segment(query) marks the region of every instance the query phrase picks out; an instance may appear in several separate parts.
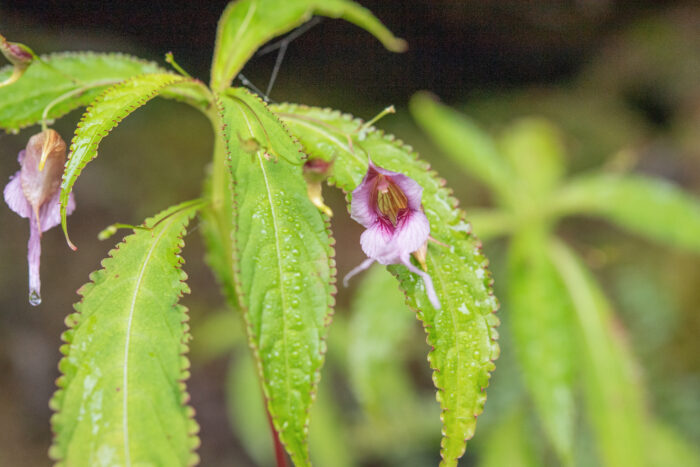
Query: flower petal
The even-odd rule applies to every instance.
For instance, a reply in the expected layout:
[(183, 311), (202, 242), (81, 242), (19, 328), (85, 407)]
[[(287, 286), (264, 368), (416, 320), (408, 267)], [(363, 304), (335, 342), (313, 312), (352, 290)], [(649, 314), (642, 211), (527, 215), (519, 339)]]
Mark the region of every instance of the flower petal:
[(351, 212), (351, 218), (367, 228), (373, 225), (378, 220), (378, 214), (375, 206), (372, 206), (371, 200), (372, 180), (376, 177), (376, 173), (369, 169), (365, 176), (359, 185), (352, 191)]
[(29, 287), (29, 302), (34, 306), (41, 304), (40, 286), (41, 288), (40, 277), (41, 236), (33, 213), (30, 210), (30, 235), (28, 243), (28, 251)]
[(375, 260), (371, 258), (367, 258), (369, 259), (364, 260), (361, 264), (351, 270), (343, 279), (343, 283), (344, 287), (347, 287), (350, 279), (359, 273), (369, 268), (373, 264)]
[(366, 229), (361, 236), (360, 241), (362, 249), (367, 256), (377, 261), (381, 264), (395, 264), (399, 259), (403, 251), (394, 244), (393, 237), (392, 227), (385, 224), (379, 219), (375, 224)]
[(32, 211), (31, 206), (26, 199), (21, 186), (20, 175), (20, 171), (17, 171), (11, 178), (9, 182), (4, 189), (4, 197), (5, 201), (11, 210), (12, 210), (20, 216), (26, 218), (30, 217), (31, 211)]
[[(53, 197), (42, 205), (40, 211), (41, 229), (43, 233), (56, 225), (60, 224), (61, 219), (60, 212), (60, 191), (57, 191)], [(70, 193), (66, 211), (69, 216), (75, 209), (76, 205), (73, 193)]]
[(419, 249), (428, 239), (430, 231), (430, 226), (426, 216), (421, 210), (415, 211), (411, 210), (405, 214), (405, 216), (398, 221), (392, 241), (395, 245), (394, 248), (400, 249), (401, 253), (409, 254)]
[(410, 261), (410, 257), (404, 257), (402, 263), (405, 267), (406, 266), (409, 271), (420, 276), (423, 280), (427, 295), (433, 307), (438, 310), (441, 309), (441, 304), (436, 294), (432, 280), (429, 274), (414, 266)]

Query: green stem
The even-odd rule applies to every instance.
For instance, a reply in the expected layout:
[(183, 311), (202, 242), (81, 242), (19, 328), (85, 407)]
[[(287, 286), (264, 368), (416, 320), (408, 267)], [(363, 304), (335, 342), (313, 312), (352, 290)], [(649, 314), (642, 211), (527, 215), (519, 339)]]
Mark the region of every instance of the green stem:
[(221, 210), (225, 204), (224, 201), (227, 191), (228, 176), (227, 171), (227, 151), (226, 144), (224, 140), (223, 132), (221, 128), (223, 124), (218, 114), (216, 106), (212, 106), (208, 114), (213, 127), (215, 138), (212, 171), (212, 188), (211, 192), (212, 202), (212, 206), (218, 217)]
[(48, 126), (47, 119), (49, 111), (56, 105), (72, 97), (83, 93), (90, 89), (98, 87), (116, 84), (120, 82), (120, 80), (102, 80), (104, 81), (99, 81), (68, 92), (58, 97), (49, 103), (44, 109), (42, 116), (42, 130), (45, 132)]

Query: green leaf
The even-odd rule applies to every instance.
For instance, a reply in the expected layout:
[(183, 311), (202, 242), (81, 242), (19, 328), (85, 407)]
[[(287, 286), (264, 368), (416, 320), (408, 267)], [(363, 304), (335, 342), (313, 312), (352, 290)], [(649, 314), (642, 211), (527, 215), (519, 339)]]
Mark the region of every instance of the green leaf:
[(410, 106), (413, 117), (438, 147), (468, 173), (477, 178), (487, 185), (502, 199), (508, 199), (510, 195), (510, 185), (513, 179), (510, 167), (500, 154), (492, 138), (466, 116), (438, 102), (436, 98), (427, 93), (418, 93), (411, 99)]
[(573, 303), (577, 321), (581, 331), (581, 348), (578, 353), (582, 362), (587, 411), (595, 432), (604, 464), (608, 466), (639, 466), (648, 465), (648, 444), (645, 437), (650, 422), (645, 411), (645, 403), (634, 362), (624, 338), (613, 319), (610, 306), (596, 283), (577, 257), (567, 246), (557, 240), (550, 244), (551, 258), (564, 283)]
[(485, 443), (479, 445), (479, 467), (535, 467), (543, 464), (537, 456), (533, 447), (534, 443), (532, 439), (525, 415), (521, 409), (514, 411), (497, 425), (490, 429)]
[[(44, 56), (32, 63), (19, 81), (9, 86), (0, 88), (0, 128), (8, 130), (17, 130), (41, 121), (45, 110), (47, 119), (54, 120), (74, 109), (86, 105), (92, 101), (108, 87), (126, 79), (145, 73), (163, 73), (162, 69), (155, 64), (122, 54), (100, 54), (89, 52), (81, 53), (63, 53)], [(5, 67), (0, 72), (0, 82), (12, 73), (11, 67)]]
[(553, 199), (555, 212), (560, 215), (585, 214), (603, 217), (627, 230), (656, 241), (680, 248), (684, 248), (700, 253), (700, 199), (674, 185), (663, 180), (636, 175), (594, 174), (574, 180), (561, 190)]
[(443, 433), (442, 446), (443, 465), (455, 465), (465, 450), (466, 440), (473, 436), (477, 415), (482, 412), (486, 397), (485, 391), (498, 351), (496, 327), (499, 321), (494, 313), (497, 303), (491, 291), (491, 278), (486, 268), (487, 262), (480, 249), (481, 244), (470, 232), (470, 227), (440, 178), (405, 144), (371, 127), (359, 132), (363, 122), (331, 110), (289, 105), (272, 107), (288, 126), (292, 134), (299, 139), (309, 157), (333, 162), (329, 181), (349, 193), (355, 188), (366, 173), (368, 157), (381, 167), (406, 174), (423, 186), (423, 206), (431, 226), (431, 235), (440, 243), (428, 242), (427, 266), (443, 308), (436, 311), (428, 300), (422, 280), (401, 266), (389, 266), (390, 271), (397, 277), (411, 307), (416, 310), (428, 334), (427, 341), (432, 348), (428, 357), (433, 372), (433, 381), (438, 389), (437, 398), (442, 407)]
[(187, 81), (182, 76), (162, 73), (160, 74), (149, 74), (133, 77), (110, 88), (98, 97), (85, 112), (73, 138), (62, 179), (60, 196), (62, 224), (63, 231), (70, 246), (75, 249), (68, 238), (66, 218), (67, 203), (74, 184), (84, 167), (97, 156), (98, 146), (104, 137), (124, 119), (129, 114), (155, 97), (168, 86)]
[(258, 97), (241, 88), (234, 88), (221, 98), (220, 107), (234, 181), (235, 209), (234, 280), (237, 284), (238, 298), (247, 320), (250, 344), (254, 351), (261, 376), (268, 409), (282, 441), (297, 467), (310, 464), (307, 444), (309, 413), (319, 379), (326, 347), (325, 342), (333, 304), (335, 266), (327, 221), (309, 200), (302, 172), (300, 148), (290, 136), (277, 118)]
[(186, 275), (181, 269), (182, 259), (179, 255), (187, 224), (201, 206), (202, 201), (192, 201), (170, 208), (145, 222), (146, 229), (136, 230), (117, 246), (103, 262), (103, 269), (90, 274), (91, 281), (79, 290), (82, 300), (75, 306), (76, 312), (65, 318), (69, 329), (63, 334), (62, 359), (58, 367), (63, 375), (57, 381), (58, 389), (50, 403), (56, 412), (51, 420), (55, 436), (50, 455), (62, 465), (193, 465), (199, 460), (194, 452), (199, 443), (192, 408), (186, 405), (188, 398), (184, 382), (189, 376), (189, 364), (184, 354), (188, 351), (189, 331), (186, 309), (178, 303), (180, 296), (190, 291), (185, 283)]
[(671, 428), (658, 421), (653, 421), (649, 427), (647, 437), (647, 441), (648, 445), (654, 448), (647, 451), (650, 457), (650, 465), (657, 467), (673, 466), (696, 467), (700, 467), (700, 451), (697, 446), (690, 443), (682, 437), (682, 435)]
[(226, 396), (228, 417), (234, 432), (242, 444), (247, 453), (252, 457), (257, 465), (274, 465), (274, 456), (275, 452), (265, 406), (259, 382), (257, 366), (253, 358), (245, 353), (245, 348), (241, 348), (232, 359), (228, 369), (226, 381)]
[(492, 209), (487, 209), (475, 207), (466, 208), (468, 217), (475, 233), (480, 239), (485, 241), (493, 238), (511, 234), (516, 228), (517, 223), (514, 215), (506, 210)]
[(509, 316), (517, 354), (523, 375), (546, 434), (554, 447), (563, 465), (571, 465), (573, 460), (575, 412), (574, 389), (574, 370), (576, 366), (574, 316), (571, 302), (559, 275), (547, 255), (547, 245), (551, 241), (548, 234), (539, 225), (519, 230), (513, 239), (510, 250), (509, 291)]
[(514, 180), (515, 188), (519, 193), (519, 206), (523, 203), (522, 196), (534, 196), (538, 202), (551, 198), (551, 192), (559, 183), (564, 172), (564, 143), (556, 127), (546, 120), (539, 118), (526, 118), (518, 121), (511, 125), (501, 134), (500, 145), (503, 154), (509, 162), (515, 176)]
[(349, 376), (357, 399), (368, 415), (377, 421), (392, 420), (406, 416), (404, 409), (414, 403), (410, 378), (403, 367), (406, 359), (405, 346), (415, 320), (415, 315), (405, 304), (405, 297), (395, 286), (395, 279), (382, 267), (374, 265), (365, 276), (352, 303), (352, 315), (349, 328), (348, 361)]
[(230, 86), (232, 81), (258, 48), (271, 39), (292, 30), (306, 22), (315, 14), (335, 18), (342, 18), (368, 31), (380, 40), (388, 50), (399, 52), (407, 49), (404, 41), (393, 36), (371, 12), (354, 2), (346, 0), (240, 0), (229, 3), (219, 22), (211, 75), (211, 88), (216, 91), (220, 91)]
[[(230, 306), (235, 309), (239, 308), (237, 293), (233, 273), (234, 269), (232, 236), (235, 229), (234, 220), (233, 183), (230, 172), (222, 167), (225, 184), (224, 193), (219, 205), (214, 201), (201, 212), (200, 217), (201, 232), (206, 248), (205, 260), (213, 272)], [(213, 189), (213, 177), (209, 177), (206, 181), (204, 189), (204, 197), (214, 200)], [(215, 142), (215, 152), (220, 151), (225, 152), (226, 150), (223, 138), (217, 135)]]

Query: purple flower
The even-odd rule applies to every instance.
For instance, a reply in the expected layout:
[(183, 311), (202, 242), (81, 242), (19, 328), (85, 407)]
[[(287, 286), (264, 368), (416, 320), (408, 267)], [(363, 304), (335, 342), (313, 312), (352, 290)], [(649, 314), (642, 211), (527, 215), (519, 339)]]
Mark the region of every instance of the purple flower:
[[(31, 137), (25, 150), (20, 151), (18, 158), (21, 169), (13, 175), (4, 190), (4, 199), (10, 208), (22, 217), (29, 218), (30, 224), (30, 235), (28, 245), (29, 282), (29, 302), (35, 306), (41, 303), (39, 270), (41, 250), (40, 240), (42, 233), (60, 223), (60, 183), (66, 156), (66, 145), (57, 132), (50, 129)], [(75, 208), (75, 201), (71, 193), (66, 212), (71, 214)]]
[(423, 255), (430, 231), (430, 225), (422, 209), (421, 197), (423, 189), (419, 184), (406, 175), (390, 171), (377, 166), (370, 160), (366, 175), (352, 194), (351, 217), (366, 228), (360, 238), (361, 246), (368, 259), (348, 273), (344, 280), (345, 286), (351, 277), (366, 269), (375, 261), (383, 265), (402, 264), (412, 272), (422, 277), (428, 297), (435, 308), (439, 310), (440, 306), (431, 278), (428, 274), (411, 263), (411, 254)]

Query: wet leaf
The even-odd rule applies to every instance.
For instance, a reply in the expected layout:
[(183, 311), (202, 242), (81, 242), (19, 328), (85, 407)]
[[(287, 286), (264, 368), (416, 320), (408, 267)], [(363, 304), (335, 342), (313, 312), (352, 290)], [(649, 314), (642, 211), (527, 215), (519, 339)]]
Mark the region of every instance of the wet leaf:
[[(277, 118), (258, 97), (241, 88), (233, 88), (221, 97), (220, 106), (224, 137), (230, 156), (230, 166), (234, 182), (234, 281), (240, 307), (248, 323), (249, 342), (254, 352), (269, 412), (283, 444), (296, 466), (309, 465), (308, 438), (309, 412), (318, 383), (326, 349), (325, 342), (333, 304), (335, 270), (327, 220), (309, 200), (302, 170), (303, 153)], [(252, 155), (239, 142), (254, 138), (262, 144)]]
[(422, 279), (399, 264), (388, 268), (397, 277), (407, 297), (407, 303), (416, 311), (426, 330), (428, 344), (432, 348), (427, 358), (434, 370), (433, 381), (438, 389), (437, 398), (442, 407), (443, 435), (441, 452), (444, 466), (454, 466), (464, 452), (467, 440), (473, 436), (478, 415), (483, 411), (490, 372), (496, 367), (493, 362), (498, 356), (496, 302), (491, 290), (491, 278), (486, 268), (487, 262), (480, 249), (481, 243), (470, 233), (471, 229), (443, 182), (408, 146), (372, 127), (360, 130), (363, 122), (335, 111), (292, 105), (280, 105), (272, 107), (299, 140), (310, 158), (334, 161), (328, 181), (349, 193), (359, 184), (367, 170), (368, 156), (380, 167), (408, 175), (423, 187), (423, 206), (431, 227), (431, 234), (439, 243), (428, 242), (427, 266), (442, 306), (438, 311), (430, 304)]
[(104, 268), (91, 274), (91, 281), (79, 290), (82, 300), (75, 306), (76, 312), (65, 318), (69, 329), (62, 335), (66, 344), (60, 348), (64, 356), (59, 365), (62, 376), (57, 380), (58, 389), (50, 403), (56, 413), (51, 419), (55, 436), (50, 455), (61, 465), (193, 465), (199, 460), (194, 451), (199, 444), (192, 408), (186, 405), (189, 398), (184, 382), (189, 376), (189, 363), (185, 355), (190, 337), (186, 309), (178, 303), (180, 296), (190, 291), (184, 281), (188, 276), (180, 269), (184, 260), (179, 256), (187, 224), (203, 203), (195, 201), (172, 207), (145, 222), (147, 229), (139, 229), (124, 239), (102, 263)]

